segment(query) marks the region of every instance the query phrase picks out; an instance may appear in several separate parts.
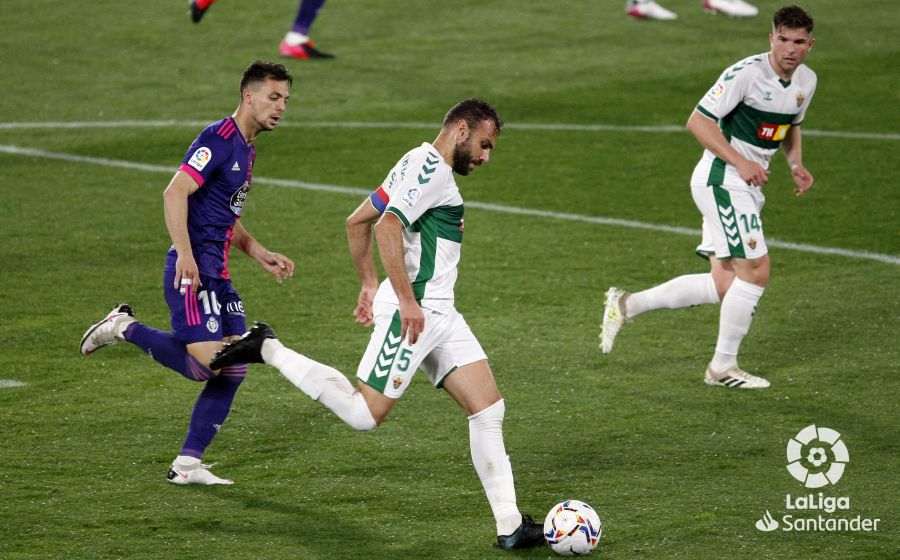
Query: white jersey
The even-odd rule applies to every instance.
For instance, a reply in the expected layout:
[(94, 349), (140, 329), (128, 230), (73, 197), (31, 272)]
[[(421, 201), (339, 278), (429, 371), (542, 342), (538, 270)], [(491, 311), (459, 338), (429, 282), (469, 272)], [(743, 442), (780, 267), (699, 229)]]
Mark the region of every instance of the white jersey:
[[(772, 67), (766, 52), (739, 62), (722, 73), (717, 82), (701, 100), (697, 106), (699, 112), (717, 121), (724, 135), (741, 155), (767, 169), (771, 160), (791, 126), (800, 126), (816, 89), (817, 75), (805, 65), (798, 66), (789, 82), (782, 81)], [(709, 150), (705, 150), (702, 158), (695, 168), (691, 180), (691, 185), (704, 186), (747, 187), (733, 166), (720, 159)]]
[[(461, 251), (464, 206), (452, 169), (430, 143), (424, 143), (419, 147), (407, 152), (391, 170), (381, 185), (370, 197), (373, 206), (381, 212), (390, 212), (397, 216), (405, 226), (403, 233), (405, 264), (415, 297), (421, 306), (439, 311), (447, 311), (454, 307), (454, 288)], [(398, 299), (388, 278), (381, 283), (375, 298), (376, 302), (398, 304)]]

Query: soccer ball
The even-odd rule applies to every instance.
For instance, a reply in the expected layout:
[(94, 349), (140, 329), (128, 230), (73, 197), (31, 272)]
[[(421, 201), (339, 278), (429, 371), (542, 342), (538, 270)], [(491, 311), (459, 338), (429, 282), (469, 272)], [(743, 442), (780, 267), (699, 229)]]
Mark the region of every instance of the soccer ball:
[(602, 523), (598, 515), (590, 505), (578, 500), (567, 500), (556, 505), (549, 512), (544, 523), (544, 534), (548, 544), (553, 551), (560, 555), (568, 556), (589, 554), (596, 546), (601, 538), (602, 528)]

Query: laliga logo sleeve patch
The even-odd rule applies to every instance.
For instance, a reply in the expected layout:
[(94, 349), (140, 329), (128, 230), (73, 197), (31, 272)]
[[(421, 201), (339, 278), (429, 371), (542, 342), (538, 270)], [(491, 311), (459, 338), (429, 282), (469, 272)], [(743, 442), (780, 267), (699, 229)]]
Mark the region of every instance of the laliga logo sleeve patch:
[(706, 96), (706, 98), (712, 102), (716, 102), (724, 94), (725, 86), (723, 82), (719, 82), (714, 86), (710, 89)]
[(422, 191), (419, 187), (412, 187), (406, 191), (401, 200), (407, 207), (411, 209), (415, 204), (418, 199), (421, 195)]
[(202, 171), (211, 159), (212, 153), (210, 149), (206, 147), (199, 147), (191, 157), (188, 163), (189, 165), (198, 171)]

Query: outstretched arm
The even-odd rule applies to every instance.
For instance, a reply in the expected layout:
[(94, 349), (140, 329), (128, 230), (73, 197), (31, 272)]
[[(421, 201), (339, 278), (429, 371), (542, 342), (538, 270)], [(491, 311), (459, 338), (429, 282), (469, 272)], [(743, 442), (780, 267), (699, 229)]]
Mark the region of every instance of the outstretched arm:
[(263, 268), (273, 275), (278, 283), (281, 283), (283, 280), (293, 276), (294, 268), (294, 263), (288, 258), (281, 254), (269, 251), (262, 245), (246, 230), (239, 220), (233, 228), (232, 244), (260, 263)]
[(368, 326), (373, 323), (373, 313), (372, 309), (374, 298), (378, 288), (378, 276), (373, 257), (372, 226), (377, 222), (381, 215), (367, 198), (347, 219), (346, 224), (349, 249), (354, 266), (360, 279), (361, 287), (354, 315), (357, 323)]
[(792, 126), (789, 130), (785, 138), (781, 144), (791, 170), (793, 179), (796, 185), (794, 192), (798, 197), (804, 195), (811, 187), (815, 179), (804, 166), (802, 162), (802, 134), (799, 126)]
[(695, 110), (690, 117), (687, 123), (687, 129), (703, 146), (721, 159), (735, 167), (739, 175), (749, 185), (762, 186), (767, 183), (769, 172), (760, 165), (745, 158), (731, 146), (714, 120)]

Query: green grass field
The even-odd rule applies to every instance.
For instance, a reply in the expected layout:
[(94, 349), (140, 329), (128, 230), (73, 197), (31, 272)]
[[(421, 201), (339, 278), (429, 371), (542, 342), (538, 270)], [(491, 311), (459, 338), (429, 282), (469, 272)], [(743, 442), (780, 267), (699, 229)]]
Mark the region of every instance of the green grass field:
[[(845, 252), (832, 255), (772, 246), (773, 275), (741, 353), (741, 364), (774, 382), (769, 391), (735, 392), (703, 385), (702, 374), (716, 341), (718, 306), (646, 314), (624, 329), (611, 356), (596, 348), (603, 293), (610, 284), (636, 291), (707, 266), (693, 254), (696, 236), (589, 221), (601, 217), (697, 229), (700, 223), (686, 184), (701, 150), (687, 132), (628, 128), (680, 126), (724, 66), (767, 49), (768, 18), (781, 2), (756, 0), (763, 16), (747, 21), (705, 15), (696, 0), (662, 2), (681, 16), (676, 23), (630, 21), (620, 0), (595, 2), (330, 0), (319, 15), (312, 36), (339, 57), (327, 63), (286, 62), (296, 78), (284, 123), (259, 139), (254, 189), (243, 222), (265, 245), (296, 260), (299, 273), (282, 287), (241, 254), (232, 259), (233, 276), (252, 320), (268, 320), (287, 344), (352, 375), (369, 334), (350, 317), (358, 287), (346, 247), (343, 221), (363, 195), (277, 186), (270, 179), (372, 189), (407, 149), (435, 138), (443, 113), (461, 97), (481, 96), (495, 103), (508, 123), (489, 165), (459, 182), (470, 209), (456, 301), (488, 353), (507, 406), (505, 433), (522, 510), (541, 518), (554, 503), (573, 496), (594, 505), (605, 522), (597, 557), (612, 559), (883, 559), (898, 558), (898, 417), (900, 205), (898, 79), (897, 7), (887, 0), (809, 0), (818, 40), (808, 60), (820, 83), (805, 124), (804, 161), (818, 181), (808, 196), (795, 200), (783, 156), (774, 161), (765, 214), (767, 238)], [(36, 2), (5, 0), (0, 25), (4, 94), (0, 102), (0, 179), (3, 193), (0, 379), (25, 383), (0, 389), (0, 558), (177, 558), (422, 559), (550, 558), (549, 548), (509, 553), (495, 547), (493, 518), (470, 460), (466, 418), (448, 396), (419, 376), (383, 426), (367, 435), (352, 431), (270, 369), (253, 365), (227, 423), (206, 454), (232, 487), (172, 487), (163, 477), (183, 438), (199, 388), (125, 343), (82, 359), (76, 347), (85, 328), (124, 299), (145, 323), (165, 329), (169, 318), (159, 285), (168, 238), (162, 215), (162, 190), (201, 125), (234, 111), (239, 73), (254, 58), (272, 58), (297, 6), (292, 0), (221, 1), (194, 27), (183, 2)], [(786, 512), (785, 496), (809, 493), (785, 470), (786, 441), (810, 423), (840, 431), (852, 457), (840, 482), (821, 490), (827, 496), (850, 496), (850, 510), (822, 516), (880, 518), (878, 532), (759, 532), (753, 525), (768, 509), (778, 520)], [(509, 207), (587, 218), (510, 213)]]

